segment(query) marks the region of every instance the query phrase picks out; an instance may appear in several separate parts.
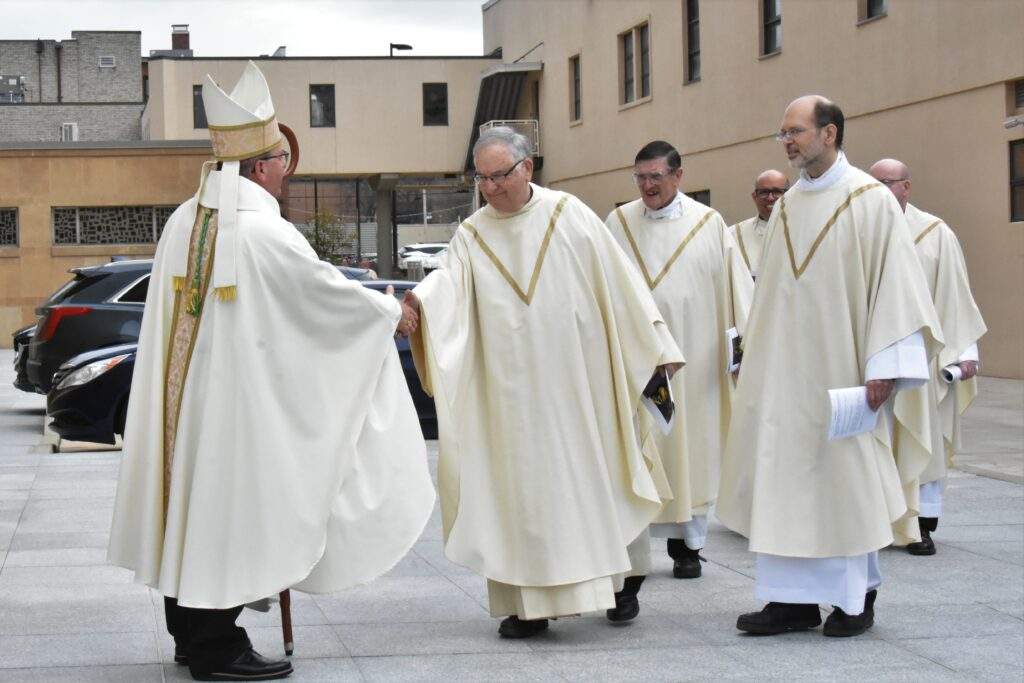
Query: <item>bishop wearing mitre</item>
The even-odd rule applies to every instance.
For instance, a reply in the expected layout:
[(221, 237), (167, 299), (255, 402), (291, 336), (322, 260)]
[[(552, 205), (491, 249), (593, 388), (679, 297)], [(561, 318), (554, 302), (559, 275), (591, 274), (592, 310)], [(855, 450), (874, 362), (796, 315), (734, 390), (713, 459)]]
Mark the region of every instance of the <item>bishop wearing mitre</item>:
[[(633, 175), (640, 197), (615, 209), (606, 219), (607, 227), (639, 271), (678, 345), (686, 355), (688, 365), (671, 379), (678, 414), (667, 432), (656, 430), (653, 435), (673, 493), (651, 528), (651, 536), (665, 539), (675, 578), (698, 578), (701, 574), (699, 551), (706, 545), (708, 511), (718, 497), (720, 457), (727, 435), (734, 385), (729, 357), (734, 338), (738, 341), (745, 327), (754, 283), (734, 240), (719, 212), (683, 194), (679, 189), (683, 176), (680, 154), (670, 143), (658, 140), (645, 145), (635, 156)], [(608, 614), (616, 621), (635, 613), (635, 597), (644, 576), (636, 574), (626, 579), (618, 597), (618, 610)]]
[[(748, 538), (750, 550), (756, 553), (755, 596), (769, 603), (760, 611), (739, 616), (737, 628), (754, 634), (773, 634), (813, 628), (821, 624), (820, 604), (833, 607), (823, 628), (825, 636), (856, 636), (872, 626), (881, 575), (877, 551), (893, 542), (892, 523), (915, 511), (916, 477), (928, 455), (897, 468), (889, 434), (892, 419), (918, 439), (928, 431), (927, 412), (891, 399), (892, 393), (922, 385), (929, 378), (928, 363), (942, 347), (938, 322), (902, 211), (889, 191), (869, 175), (851, 165), (842, 151), (845, 116), (836, 104), (818, 95), (796, 99), (786, 109), (779, 137), (793, 166), (801, 170), (800, 180), (775, 204), (769, 223), (761, 271), (747, 327), (744, 352), (723, 466), (722, 483), (716, 514), (725, 525)], [(849, 435), (832, 428), (830, 390), (852, 389), (854, 414), (878, 419), (853, 420)]]
[(282, 218), (278, 201), (296, 144), (286, 149), (265, 78), (251, 61), (233, 90), (227, 94), (208, 75), (202, 89), (215, 160), (204, 164), (198, 192), (173, 212), (157, 246), (144, 313), (127, 415), (124, 447), (108, 557), (164, 596), (167, 627), (175, 642), (175, 658), (199, 680), (263, 680), (287, 676), (293, 670), (288, 660), (272, 661), (254, 652), (244, 630), (234, 624), (243, 606), (293, 587), (310, 592), (331, 592), (369, 580), (391, 568), (412, 546), (428, 519), (434, 499), (423, 440), (392, 337), (410, 326), (396, 298), (365, 289), (319, 259), (297, 228)]
[(549, 618), (614, 608), (614, 577), (632, 569), (627, 547), (654, 518), (669, 493), (648, 434), (638, 431), (636, 419), (644, 389), (656, 373), (672, 373), (684, 361), (648, 290), (598, 217), (574, 196), (531, 184), (533, 165), (528, 139), (508, 128), (497, 127), (482, 133), (473, 150), (477, 181), (488, 204), (462, 223), (451, 241), (444, 268), (434, 271), (407, 296), (409, 309), (418, 309), (420, 322), (411, 341), (423, 386), (434, 395), (439, 417), (438, 487), (441, 498), (446, 557), (486, 577), (491, 616), (505, 617), (498, 630), (503, 637), (531, 637), (547, 628)]

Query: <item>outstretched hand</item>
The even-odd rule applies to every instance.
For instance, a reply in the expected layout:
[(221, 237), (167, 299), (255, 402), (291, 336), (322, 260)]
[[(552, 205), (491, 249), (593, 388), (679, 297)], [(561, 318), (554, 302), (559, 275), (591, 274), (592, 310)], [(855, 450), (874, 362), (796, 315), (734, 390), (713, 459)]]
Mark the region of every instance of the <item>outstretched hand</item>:
[[(418, 325), (419, 315), (418, 313), (419, 303), (415, 296), (411, 291), (406, 291), (405, 295), (401, 303), (402, 311), (402, 316), (397, 326), (397, 334), (407, 337), (414, 333)], [(388, 285), (386, 291), (389, 296), (394, 296), (394, 286)]]

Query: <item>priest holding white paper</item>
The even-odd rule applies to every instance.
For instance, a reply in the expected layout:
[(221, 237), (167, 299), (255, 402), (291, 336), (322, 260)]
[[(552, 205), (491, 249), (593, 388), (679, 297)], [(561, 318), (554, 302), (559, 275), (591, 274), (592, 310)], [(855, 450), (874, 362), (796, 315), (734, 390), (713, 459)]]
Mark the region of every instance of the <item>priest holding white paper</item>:
[[(894, 391), (922, 384), (929, 378), (928, 363), (941, 347), (939, 326), (901, 209), (882, 184), (850, 165), (842, 151), (844, 118), (838, 106), (819, 95), (797, 99), (787, 107), (779, 135), (792, 165), (801, 171), (799, 181), (778, 201), (770, 221), (761, 272), (747, 328), (745, 347), (724, 462), (717, 515), (726, 526), (750, 538), (750, 549), (757, 554), (755, 596), (769, 603), (762, 611), (741, 615), (736, 627), (754, 634), (774, 634), (820, 626), (819, 604), (834, 606), (823, 631), (828, 636), (856, 636), (872, 626), (874, 601), (881, 581), (877, 551), (893, 542), (891, 524), (907, 513), (904, 485), (892, 457), (886, 413), (873, 431), (829, 441), (830, 405), (828, 390), (865, 385), (870, 409), (879, 410)], [(893, 418), (918, 435), (928, 428), (918, 412), (905, 415), (897, 409)]]
[[(717, 496), (721, 453), (728, 429), (734, 385), (729, 367), (730, 333), (743, 335), (753, 291), (753, 282), (741, 254), (720, 213), (680, 192), (683, 173), (679, 152), (667, 141), (648, 142), (636, 155), (632, 172), (640, 197), (615, 209), (606, 217), (606, 225), (641, 274), (678, 345), (687, 356), (687, 366), (671, 380), (679, 414), (668, 434), (656, 433), (655, 440), (674, 495), (651, 527), (651, 536), (667, 539), (667, 550), (673, 561), (673, 576), (689, 579), (701, 576), (699, 551), (704, 547), (707, 534), (707, 515)], [(619, 600), (631, 602), (644, 577), (630, 577)]]
[[(931, 379), (925, 386), (915, 390), (923, 395), (929, 413), (931, 454), (927, 467), (920, 475), (919, 517), (902, 520), (894, 530), (897, 544), (906, 546), (910, 555), (933, 556), (936, 550), (930, 534), (936, 530), (941, 513), (947, 466), (959, 446), (960, 432), (960, 417), (977, 395), (977, 373), (979, 361), (977, 342), (987, 329), (971, 292), (963, 253), (956, 235), (943, 220), (921, 210), (909, 203), (911, 184), (910, 169), (897, 159), (881, 159), (870, 168), (871, 175), (890, 189), (903, 210), (941, 325), (945, 346), (931, 366)], [(922, 448), (919, 442), (898, 431), (894, 440), (894, 452), (898, 463), (906, 456), (906, 451)]]
[(149, 285), (127, 415), (124, 449), (110, 538), (109, 561), (134, 571), (134, 578), (164, 595), (167, 627), (175, 642), (174, 661), (187, 665), (196, 680), (270, 680), (291, 674), (291, 662), (261, 657), (235, 621), (244, 606), (293, 587), (309, 592), (331, 592), (367, 581), (389, 570), (411, 547), (428, 520), (435, 497), (426, 462), (426, 449), (393, 340), (396, 329), (408, 332), (414, 322), (392, 295), (369, 291), (320, 260), (297, 229), (281, 217), (278, 199), (298, 146), (284, 147), (288, 129), (278, 123), (265, 78), (251, 61), (229, 94), (207, 76), (202, 93), (216, 160), (205, 162), (198, 192), (173, 212), (158, 244)]
[(462, 223), (451, 241), (444, 267), (433, 272), (408, 295), (408, 307), (420, 314), (420, 325), (412, 338), (414, 357), (425, 389), (434, 395), (439, 417), (438, 485), (441, 498), (446, 557), (487, 577), (491, 616), (504, 617), (498, 633), (509, 638), (531, 637), (547, 628), (549, 618), (614, 608), (613, 576), (632, 569), (627, 547), (652, 521), (670, 494), (649, 435), (636, 428), (642, 394), (656, 372), (673, 372), (683, 360), (649, 292), (598, 217), (574, 196), (531, 184), (533, 164), (528, 139), (508, 128), (498, 127), (482, 133), (473, 150), (476, 178), (488, 204)]

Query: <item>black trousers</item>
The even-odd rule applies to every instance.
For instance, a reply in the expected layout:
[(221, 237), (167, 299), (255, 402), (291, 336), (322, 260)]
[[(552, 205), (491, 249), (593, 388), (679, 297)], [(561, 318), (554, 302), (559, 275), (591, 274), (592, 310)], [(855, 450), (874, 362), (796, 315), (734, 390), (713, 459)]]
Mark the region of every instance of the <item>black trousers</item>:
[(683, 539), (671, 539), (671, 538), (667, 540), (667, 551), (670, 558), (674, 560), (681, 560), (687, 557), (691, 557), (697, 553), (688, 547)]
[(233, 661), (252, 646), (244, 629), (234, 625), (244, 606), (225, 609), (204, 609), (179, 606), (176, 599), (165, 596), (165, 613), (168, 630), (174, 639), (176, 646), (187, 656), (190, 670), (200, 672), (211, 672)]

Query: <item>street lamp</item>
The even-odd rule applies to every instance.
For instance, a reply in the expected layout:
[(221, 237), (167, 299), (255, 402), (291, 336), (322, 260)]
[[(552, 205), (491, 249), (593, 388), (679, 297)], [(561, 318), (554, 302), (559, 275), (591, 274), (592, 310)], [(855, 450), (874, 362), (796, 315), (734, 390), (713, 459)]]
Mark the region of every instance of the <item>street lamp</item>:
[(411, 45), (398, 43), (389, 43), (389, 57), (393, 57), (394, 50), (411, 50), (413, 49)]

